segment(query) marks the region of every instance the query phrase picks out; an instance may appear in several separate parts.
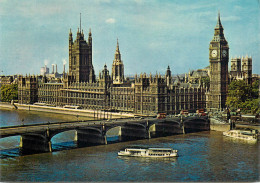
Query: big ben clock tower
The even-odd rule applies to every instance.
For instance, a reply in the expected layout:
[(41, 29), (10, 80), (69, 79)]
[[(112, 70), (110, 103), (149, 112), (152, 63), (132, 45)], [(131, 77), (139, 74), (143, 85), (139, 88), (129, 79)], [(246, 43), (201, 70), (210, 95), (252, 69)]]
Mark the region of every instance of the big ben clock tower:
[(217, 25), (216, 25), (213, 39), (210, 43), (209, 47), (209, 51), (210, 73), (210, 88), (208, 93), (207, 94), (207, 109), (210, 110), (220, 110), (224, 108), (225, 108), (225, 104), (227, 96), (228, 82), (228, 72), (229, 52), (229, 48), (228, 43), (225, 38), (224, 36), (223, 29), (220, 19), (220, 14), (218, 14), (218, 18)]

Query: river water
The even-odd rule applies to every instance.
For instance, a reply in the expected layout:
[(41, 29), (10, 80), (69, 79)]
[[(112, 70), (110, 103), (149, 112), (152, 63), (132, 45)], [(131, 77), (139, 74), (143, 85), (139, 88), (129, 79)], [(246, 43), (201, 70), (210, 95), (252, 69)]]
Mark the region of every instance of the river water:
[[(1, 182), (19, 181), (32, 182), (44, 182), (48, 181), (55, 182), (59, 181), (88, 182), (92, 181), (119, 182), (191, 182), (235, 181), (238, 182), (244, 181), (249, 182), (255, 182), (260, 180), (259, 175), (259, 142), (255, 143), (251, 143), (241, 140), (236, 140), (222, 136), (222, 132), (203, 132), (141, 140), (128, 142), (112, 143), (117, 137), (109, 137), (111, 144), (80, 148), (75, 148), (75, 143), (73, 142), (74, 134), (73, 130), (53, 137), (52, 141), (54, 152), (29, 155), (19, 155), (19, 136), (0, 139), (1, 161)], [(78, 117), (37, 112), (0, 110), (0, 114), (1, 126), (38, 123), (45, 122), (54, 122), (68, 120), (76, 120)], [(122, 149), (131, 146), (160, 147), (170, 147), (178, 150), (179, 154), (178, 158), (157, 159), (124, 157), (118, 157), (117, 152)], [(79, 118), (83, 120), (87, 118)]]

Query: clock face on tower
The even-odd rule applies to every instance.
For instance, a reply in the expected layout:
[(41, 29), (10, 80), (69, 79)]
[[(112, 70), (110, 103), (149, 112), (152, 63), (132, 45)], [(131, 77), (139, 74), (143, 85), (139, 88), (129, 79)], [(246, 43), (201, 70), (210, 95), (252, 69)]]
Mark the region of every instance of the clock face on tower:
[(224, 49), (222, 53), (223, 57), (226, 57), (227, 55), (227, 51), (225, 50)]
[(213, 50), (211, 53), (212, 57), (216, 57), (217, 55), (217, 50)]

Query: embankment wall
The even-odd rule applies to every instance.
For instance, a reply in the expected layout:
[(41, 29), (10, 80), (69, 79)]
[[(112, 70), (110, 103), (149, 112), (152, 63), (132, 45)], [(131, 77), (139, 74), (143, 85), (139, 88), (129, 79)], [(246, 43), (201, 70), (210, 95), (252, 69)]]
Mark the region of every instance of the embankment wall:
[(216, 131), (220, 131), (222, 132), (230, 130), (230, 124), (227, 124), (222, 121), (216, 120), (218, 119), (210, 118), (210, 130)]
[(20, 104), (16, 103), (13, 105), (12, 105), (9, 103), (2, 103), (1, 101), (0, 106), (0, 110), (1, 108), (5, 109), (22, 110), (34, 111), (45, 112), (61, 114), (66, 114), (70, 115), (91, 117), (92, 118), (103, 119), (103, 118), (108, 119), (123, 118), (132, 117), (136, 116), (134, 114), (122, 113), (109, 112), (105, 112), (100, 110), (91, 110), (75, 109), (71, 109), (59, 107), (55, 107), (43, 106), (32, 105)]

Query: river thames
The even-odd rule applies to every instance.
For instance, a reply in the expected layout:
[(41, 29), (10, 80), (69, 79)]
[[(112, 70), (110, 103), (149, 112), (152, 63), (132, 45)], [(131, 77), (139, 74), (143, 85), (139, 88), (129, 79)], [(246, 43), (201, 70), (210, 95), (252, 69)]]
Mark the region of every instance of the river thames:
[[(259, 181), (259, 142), (255, 143), (251, 143), (241, 140), (236, 140), (223, 136), (221, 132), (211, 131), (178, 135), (126, 142), (115, 143), (116, 137), (112, 136), (107, 140), (110, 140), (110, 144), (80, 148), (75, 148), (74, 137), (74, 131), (70, 131), (59, 134), (52, 138), (53, 152), (29, 155), (20, 155), (18, 147), (20, 138), (19, 136), (4, 138), (0, 140), (1, 156), (1, 182), (19, 181), (30, 182), (53, 182), (62, 181), (89, 182), (93, 181), (120, 182), (210, 182), (219, 181), (228, 182), (232, 181), (241, 182), (255, 182)], [(23, 124), (76, 120), (78, 118), (73, 116), (27, 111), (22, 111), (0, 110), (1, 127)], [(124, 157), (118, 157), (117, 152), (122, 149), (129, 146), (152, 147), (170, 147), (178, 150), (179, 154), (178, 158), (157, 159)], [(78, 117), (80, 121), (87, 118)]]

